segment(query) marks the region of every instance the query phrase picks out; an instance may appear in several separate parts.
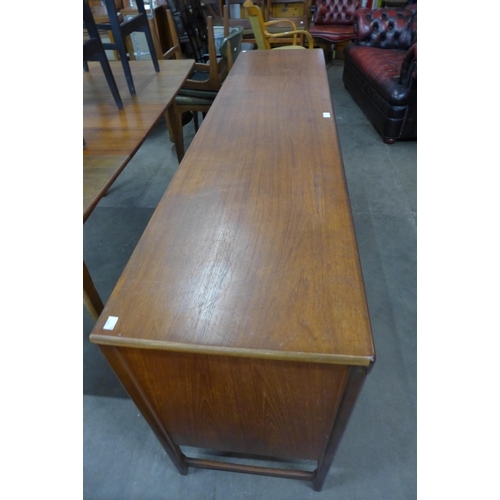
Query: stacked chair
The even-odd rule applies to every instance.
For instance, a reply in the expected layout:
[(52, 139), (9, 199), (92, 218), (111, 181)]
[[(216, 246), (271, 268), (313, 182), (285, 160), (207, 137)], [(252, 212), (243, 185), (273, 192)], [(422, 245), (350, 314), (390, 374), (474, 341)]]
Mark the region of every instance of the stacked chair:
[[(182, 131), (182, 125), (188, 121), (183, 118), (188, 114), (193, 114), (196, 132), (198, 128), (198, 112), (207, 113), (215, 99), (223, 83), (240, 52), (243, 33), (243, 26), (229, 28), (229, 8), (224, 5), (224, 38), (220, 46), (220, 56), (218, 56), (215, 41), (213, 20), (212, 16), (207, 16), (206, 27), (208, 52), (203, 59), (207, 62), (195, 62), (193, 73), (188, 78), (176, 97), (174, 106), (176, 127), (167, 119), (171, 139), (175, 142), (177, 155), (180, 163), (184, 155), (184, 141)], [(168, 39), (166, 45), (168, 49), (164, 54), (164, 58), (175, 57), (181, 57), (180, 42), (175, 21), (170, 10), (164, 7), (158, 11), (161, 17), (166, 17), (161, 21), (157, 21), (157, 26), (164, 25), (168, 27)], [(165, 38), (165, 31), (160, 36), (160, 40)]]
[(84, 41), (83, 46), (83, 56), (84, 70), (88, 72), (89, 68), (87, 62), (96, 58), (100, 63), (107, 82), (116, 104), (119, 109), (123, 109), (123, 103), (106, 54), (90, 7), (87, 0), (83, 0), (83, 19), (84, 25), (88, 31), (89, 39)]
[(114, 0), (104, 0), (109, 18), (109, 22), (100, 22), (96, 24), (98, 29), (111, 32), (114, 40), (103, 44), (104, 50), (113, 50), (118, 53), (123, 69), (129, 89), (131, 95), (135, 95), (135, 88), (132, 75), (129, 64), (127, 50), (125, 42), (126, 37), (135, 32), (141, 32), (145, 34), (146, 39), (155, 71), (159, 73), (160, 69), (155, 53), (156, 54), (144, 3), (144, 0), (136, 0), (137, 9), (138, 13), (123, 21), (119, 20)]
[[(105, 0), (109, 22), (94, 23), (88, 0), (84, 0), (84, 27), (90, 27), (91, 35), (90, 40), (84, 43), (84, 68), (89, 69), (85, 61), (91, 58), (99, 58), (118, 107), (123, 107), (115, 82), (105, 55), (105, 50), (114, 50), (119, 55), (131, 95), (135, 95), (135, 90), (128, 60), (125, 38), (133, 32), (140, 31), (145, 33), (154, 68), (158, 72), (159, 66), (156, 54), (164, 59), (195, 58), (193, 71), (176, 97), (172, 112), (166, 116), (171, 139), (175, 142), (178, 159), (181, 161), (184, 155), (184, 145), (182, 125), (194, 118), (196, 132), (198, 128), (198, 112), (207, 113), (215, 99), (223, 83), (240, 52), (244, 28), (240, 26), (230, 26), (228, 5), (223, 7), (224, 35), (218, 53), (215, 41), (213, 16), (205, 17), (200, 0), (167, 0), (152, 10), (158, 38), (157, 43), (158, 53), (155, 47), (144, 5), (144, 0), (136, 0), (138, 14), (133, 16), (127, 16), (124, 22), (119, 19), (114, 0)], [(102, 43), (97, 30), (111, 31), (113, 40), (109, 43)], [(170, 121), (175, 120), (177, 127)]]

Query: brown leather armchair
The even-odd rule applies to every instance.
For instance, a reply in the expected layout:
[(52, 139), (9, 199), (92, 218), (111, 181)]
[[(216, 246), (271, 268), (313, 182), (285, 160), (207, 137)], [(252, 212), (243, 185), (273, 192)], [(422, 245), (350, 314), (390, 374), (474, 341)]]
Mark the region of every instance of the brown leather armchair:
[(315, 5), (315, 9), (309, 31), (313, 37), (323, 39), (333, 43), (336, 43), (356, 38), (353, 26), (354, 15), (355, 11), (360, 5), (360, 0), (316, 0)]
[(386, 143), (391, 144), (399, 140), (409, 139), (416, 140), (417, 136), (417, 4), (398, 9), (384, 8), (375, 10), (365, 9), (358, 9), (354, 16), (355, 43), (348, 44), (344, 51), (344, 61), (343, 82), (349, 92)]

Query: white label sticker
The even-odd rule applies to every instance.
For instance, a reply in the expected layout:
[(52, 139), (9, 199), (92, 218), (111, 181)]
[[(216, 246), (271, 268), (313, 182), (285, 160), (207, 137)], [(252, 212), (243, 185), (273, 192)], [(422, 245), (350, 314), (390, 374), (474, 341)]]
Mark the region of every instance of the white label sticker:
[(113, 330), (119, 318), (114, 316), (109, 316), (104, 326), (103, 325), (103, 329), (108, 330)]
[(323, 117), (328, 118), (332, 117), (331, 116), (329, 112), (324, 112), (323, 115)]

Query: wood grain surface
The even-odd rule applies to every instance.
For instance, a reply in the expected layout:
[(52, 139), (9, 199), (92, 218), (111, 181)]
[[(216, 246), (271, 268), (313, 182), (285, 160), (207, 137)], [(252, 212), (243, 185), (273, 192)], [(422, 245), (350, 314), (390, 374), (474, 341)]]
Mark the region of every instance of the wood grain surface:
[[(347, 366), (319, 363), (299, 363), (294, 361), (264, 360), (192, 353), (185, 353), (128, 348), (119, 348), (101, 346), (102, 351), (143, 414), (151, 419), (154, 428), (156, 420), (176, 445), (201, 447), (206, 449), (273, 457), (318, 460), (325, 448), (346, 380)], [(143, 411), (145, 402), (149, 410)], [(140, 394), (134, 392), (138, 387)]]
[[(192, 60), (159, 61), (160, 73), (155, 72), (151, 61), (130, 61), (137, 96), (130, 96), (121, 64), (115, 60), (110, 63), (125, 109), (119, 110), (116, 106), (99, 63), (89, 63), (89, 72), (83, 74), (83, 136), (86, 146), (83, 151), (83, 205), (84, 223), (97, 203), (140, 147), (156, 123), (164, 114), (172, 100), (186, 79), (194, 64)], [(165, 137), (165, 148), (171, 147), (167, 136)]]
[[(375, 355), (363, 282), (343, 166), (322, 50), (297, 51), (250, 51), (240, 55), (146, 229), (91, 335), (91, 341), (101, 344), (256, 357), (369, 366)], [(119, 318), (114, 330), (102, 329), (109, 315)]]

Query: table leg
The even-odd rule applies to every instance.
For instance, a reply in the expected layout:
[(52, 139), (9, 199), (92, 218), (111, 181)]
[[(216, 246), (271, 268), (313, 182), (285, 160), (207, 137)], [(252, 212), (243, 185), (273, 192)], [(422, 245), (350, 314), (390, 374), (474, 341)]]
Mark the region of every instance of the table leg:
[(95, 322), (97, 320), (104, 307), (101, 299), (94, 285), (87, 267), (83, 261), (83, 293), (84, 303), (90, 315)]

